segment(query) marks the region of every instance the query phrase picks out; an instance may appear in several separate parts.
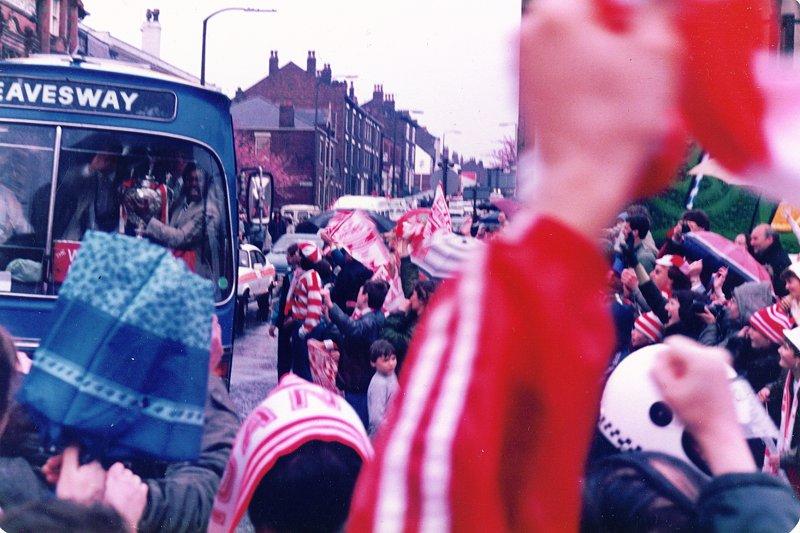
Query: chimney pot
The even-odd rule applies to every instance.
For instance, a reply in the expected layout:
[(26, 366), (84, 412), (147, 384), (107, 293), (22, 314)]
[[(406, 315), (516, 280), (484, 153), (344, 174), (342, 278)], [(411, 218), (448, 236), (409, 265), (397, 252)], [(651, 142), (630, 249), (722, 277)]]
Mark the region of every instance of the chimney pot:
[(269, 65), (268, 76), (272, 76), (278, 72), (278, 52), (279, 51), (275, 50), (270, 53)]
[(316, 60), (314, 50), (309, 50), (307, 58), (307, 65), (306, 72), (312, 75), (316, 75)]
[(146, 18), (141, 27), (141, 37), (142, 41), (141, 48), (144, 52), (156, 57), (160, 57), (161, 26), (158, 19), (160, 11), (157, 9), (148, 9), (146, 12)]

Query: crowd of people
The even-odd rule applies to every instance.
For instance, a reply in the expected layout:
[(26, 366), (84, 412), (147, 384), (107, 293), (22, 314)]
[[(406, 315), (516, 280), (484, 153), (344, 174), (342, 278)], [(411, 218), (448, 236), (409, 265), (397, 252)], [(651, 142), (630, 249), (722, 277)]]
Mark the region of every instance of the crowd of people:
[(384, 314), (389, 282), (376, 278), (372, 271), (353, 257), (346, 248), (327, 243), (322, 251), (311, 241), (301, 241), (288, 247), (287, 260), (290, 270), (284, 278), (271, 318), (270, 334), (278, 337), (278, 379), (290, 372), (309, 381), (315, 381), (309, 357), (308, 340), (333, 341), (329, 350), (338, 354), (334, 392), (341, 392), (372, 434), (380, 424), (392, 396), (397, 390), (395, 367), (400, 371), (416, 325), (436, 287), (435, 282), (420, 275), (408, 256), (398, 258), (405, 299), (398, 310)]
[[(740, 245), (768, 269), (768, 282), (734, 280), (733, 266), (705, 266), (686, 245), (691, 233), (714, 229), (714, 222), (700, 210), (687, 210), (659, 249), (651, 237), (649, 213), (639, 205), (628, 206), (611, 229), (607, 224), (636, 194), (662, 186), (663, 177), (642, 176), (656, 145), (668, 134), (678, 93), (678, 40), (670, 18), (674, 6), (664, 1), (633, 12), (620, 30), (600, 23), (590, 1), (540, 0), (523, 23), (520, 39), (520, 90), (523, 116), (536, 130), (535, 180), (523, 195), (528, 209), (468, 261), (458, 279), (439, 285), (420, 276), (406, 256), (397, 258), (405, 304), (384, 315), (388, 284), (355, 259), (348, 247), (300, 241), (288, 251), (289, 266), (271, 317), (270, 335), (278, 334), (278, 385), (240, 424), (221, 379), (212, 375), (222, 351), (210, 287), (184, 307), (180, 343), (159, 308), (165, 300), (143, 298), (135, 314), (115, 315), (134, 277), (106, 249), (152, 256), (163, 268), (147, 286), (161, 291), (165, 277), (187, 269), (177, 259), (132, 236), (88, 237), (58, 300), (84, 295), (94, 304), (58, 309), (101, 318), (109, 340), (87, 355), (71, 321), (59, 320), (32, 360), (18, 353), (6, 331), (0, 332), (0, 528), (9, 531), (234, 531), (246, 514), (256, 531), (490, 530), (679, 531), (708, 530), (790, 531), (800, 520), (797, 413), (800, 378), (800, 264), (791, 262), (770, 226), (757, 225)], [(76, 391), (91, 418), (102, 419), (109, 409), (128, 409), (129, 417), (85, 431), (34, 415), (47, 390), (31, 390), (43, 378)], [(153, 355), (166, 360), (187, 395), (205, 392), (204, 416), (183, 413), (180, 405), (136, 388), (144, 383), (161, 390), (167, 376), (148, 376), (138, 360)], [(771, 407), (775, 428), (756, 450), (746, 438), (738, 403), (757, 396), (731, 392), (737, 374)], [(195, 434), (200, 423), (203, 435), (177, 461), (158, 450), (136, 455), (153, 444), (136, 439), (154, 428), (170, 436)], [(623, 384), (622, 410), (603, 402), (621, 372), (642, 372)], [(74, 278), (103, 271), (103, 287), (88, 296)], [(332, 366), (318, 367), (308, 348), (322, 344)], [(162, 343), (138, 334), (143, 328), (166, 333)], [(193, 373), (209, 377), (205, 385), (186, 380)], [(106, 364), (90, 366), (97, 354)]]

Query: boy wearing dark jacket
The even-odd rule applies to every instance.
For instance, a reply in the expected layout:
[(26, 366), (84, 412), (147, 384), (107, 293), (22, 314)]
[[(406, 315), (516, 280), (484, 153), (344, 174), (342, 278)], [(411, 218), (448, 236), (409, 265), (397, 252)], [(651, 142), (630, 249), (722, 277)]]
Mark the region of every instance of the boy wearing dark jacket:
[(336, 381), (339, 388), (345, 392), (345, 398), (356, 411), (367, 428), (369, 424), (367, 401), (367, 392), (374, 370), (370, 363), (369, 348), (378, 338), (386, 318), (381, 310), (389, 288), (388, 283), (382, 280), (370, 280), (363, 285), (358, 294), (356, 308), (361, 314), (358, 318), (351, 318), (336, 304), (332, 302), (329, 293), (323, 292), (323, 304), (329, 311), (330, 319), (340, 332), (339, 344), (341, 353)]

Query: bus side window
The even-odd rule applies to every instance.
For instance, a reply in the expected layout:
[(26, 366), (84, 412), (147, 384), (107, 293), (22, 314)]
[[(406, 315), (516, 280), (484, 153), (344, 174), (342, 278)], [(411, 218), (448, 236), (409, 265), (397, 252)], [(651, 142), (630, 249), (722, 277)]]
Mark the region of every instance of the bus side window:
[[(43, 293), (42, 269), (50, 192), (54, 142), (54, 128), (48, 127), (11, 124), (0, 124), (0, 273), (0, 292)], [(40, 196), (39, 190), (44, 191)]]

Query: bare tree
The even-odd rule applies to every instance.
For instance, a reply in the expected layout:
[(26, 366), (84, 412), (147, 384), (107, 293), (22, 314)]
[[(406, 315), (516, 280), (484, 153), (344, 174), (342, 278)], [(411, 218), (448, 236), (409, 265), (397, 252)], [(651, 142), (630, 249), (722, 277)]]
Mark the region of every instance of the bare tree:
[(500, 143), (499, 147), (492, 151), (492, 156), (499, 167), (506, 169), (515, 167), (517, 163), (517, 141), (511, 136), (505, 136)]

